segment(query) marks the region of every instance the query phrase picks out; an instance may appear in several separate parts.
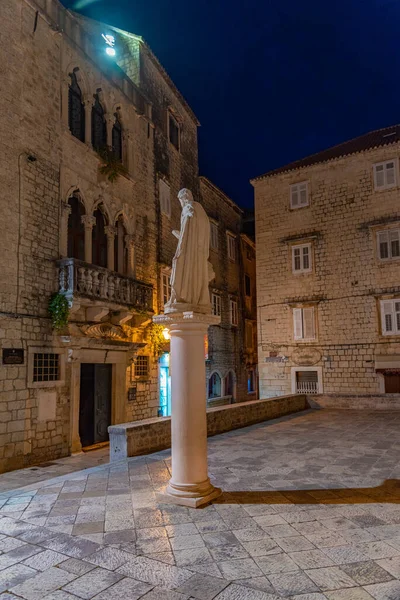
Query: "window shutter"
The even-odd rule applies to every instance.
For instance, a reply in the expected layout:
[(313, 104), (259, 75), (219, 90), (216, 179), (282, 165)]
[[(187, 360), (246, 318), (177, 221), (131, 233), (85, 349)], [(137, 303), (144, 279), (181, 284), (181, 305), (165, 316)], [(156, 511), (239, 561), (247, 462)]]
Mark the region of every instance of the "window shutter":
[(310, 266), (310, 247), (308, 246), (304, 246), (303, 249), (303, 264), (302, 266), (304, 270), (309, 270)]
[(291, 188), (291, 206), (294, 208), (299, 206), (299, 199), (298, 188), (299, 187), (295, 186)]
[(300, 308), (293, 309), (294, 332), (294, 339), (302, 339), (303, 337), (302, 315), (302, 309)]
[(382, 259), (386, 259), (389, 257), (389, 253), (388, 232), (386, 231), (380, 231), (382, 232), (378, 232), (378, 246), (379, 258)]
[(391, 230), (390, 233), (390, 240), (391, 258), (396, 258), (400, 257), (400, 230)]
[(381, 311), (382, 333), (387, 334), (394, 332), (394, 302), (390, 301), (381, 301)]
[(307, 205), (308, 201), (307, 198), (307, 186), (305, 183), (298, 187), (300, 187), (300, 205), (303, 206)]
[(309, 340), (315, 339), (315, 328), (314, 309), (313, 307), (303, 308), (303, 319), (304, 335), (304, 339), (311, 339)]
[(376, 188), (384, 187), (385, 183), (384, 169), (383, 165), (378, 165), (374, 167), (375, 171), (375, 184)]
[(170, 191), (170, 186), (164, 181), (161, 178), (159, 181), (159, 192), (160, 206), (161, 212), (168, 216), (172, 215), (171, 214)]
[(395, 185), (396, 180), (395, 173), (395, 164), (394, 162), (390, 162), (386, 164), (386, 185), (391, 186)]
[(298, 248), (294, 247), (293, 249), (292, 247), (292, 259), (293, 271), (299, 271), (301, 268), (301, 261), (300, 248)]

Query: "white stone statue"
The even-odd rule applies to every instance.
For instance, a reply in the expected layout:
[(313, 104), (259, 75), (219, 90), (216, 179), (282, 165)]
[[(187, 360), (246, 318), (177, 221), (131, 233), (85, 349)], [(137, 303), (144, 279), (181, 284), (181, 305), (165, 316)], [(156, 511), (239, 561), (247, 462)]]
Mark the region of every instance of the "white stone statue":
[(191, 311), (203, 313), (211, 313), (211, 307), (209, 289), (209, 283), (215, 276), (212, 266), (208, 259), (209, 255), (210, 231), (209, 219), (202, 205), (194, 200), (191, 191), (185, 188), (178, 193), (178, 198), (182, 206), (181, 223), (181, 230), (172, 232), (179, 240), (175, 255), (173, 259), (172, 271), (170, 280), (171, 288), (171, 298), (164, 308), (164, 313)]

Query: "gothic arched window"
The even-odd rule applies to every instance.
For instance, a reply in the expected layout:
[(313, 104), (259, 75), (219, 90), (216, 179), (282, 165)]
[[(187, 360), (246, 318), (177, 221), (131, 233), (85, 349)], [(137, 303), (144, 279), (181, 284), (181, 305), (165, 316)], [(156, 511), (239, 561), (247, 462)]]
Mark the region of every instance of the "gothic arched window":
[(69, 86), (68, 105), (68, 114), (69, 128), (73, 136), (83, 142), (85, 141), (85, 110), (82, 97), (82, 93), (77, 80), (76, 69), (70, 74), (71, 82)]
[(122, 128), (121, 123), (119, 119), (118, 114), (116, 114), (115, 122), (113, 126), (112, 133), (112, 147), (114, 155), (117, 160), (121, 162), (123, 161), (122, 135)]
[(78, 195), (74, 195), (69, 198), (68, 203), (71, 208), (71, 211), (68, 218), (68, 244), (67, 249), (68, 257), (84, 261), (85, 257), (85, 232), (81, 217), (85, 214), (85, 209)]
[(224, 384), (225, 382), (224, 389), (224, 395), (229, 396), (235, 397), (235, 389), (236, 377), (234, 372), (230, 370), (226, 376), (225, 375)]
[(222, 392), (221, 391), (221, 379), (220, 375), (216, 372), (215, 372), (210, 376), (209, 380), (208, 391), (208, 399), (220, 397)]
[(92, 232), (92, 264), (103, 267), (107, 267), (107, 237), (105, 232), (106, 220), (105, 216), (101, 209), (97, 208), (94, 213), (95, 221)]
[(126, 230), (123, 221), (122, 215), (120, 215), (117, 220), (115, 224), (116, 228), (116, 234), (114, 240), (114, 270), (119, 273), (123, 275), (127, 275), (127, 269), (128, 255), (126, 246), (125, 242)]
[(107, 131), (106, 122), (104, 114), (104, 110), (100, 102), (98, 94), (95, 94), (94, 97), (95, 101), (92, 110), (92, 145), (95, 150), (98, 151), (106, 147), (107, 145)]

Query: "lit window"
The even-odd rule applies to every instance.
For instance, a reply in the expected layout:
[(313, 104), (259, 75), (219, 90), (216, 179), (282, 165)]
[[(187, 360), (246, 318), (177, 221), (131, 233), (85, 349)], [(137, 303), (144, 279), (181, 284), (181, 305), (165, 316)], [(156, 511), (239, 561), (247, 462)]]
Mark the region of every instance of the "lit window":
[(400, 229), (390, 229), (377, 232), (377, 237), (378, 255), (381, 260), (389, 260), (393, 259), (400, 258)]
[(33, 374), (33, 382), (43, 382), (56, 381), (60, 380), (60, 358), (59, 354), (49, 353), (34, 353)]
[(396, 160), (391, 160), (387, 161), (373, 165), (374, 179), (374, 186), (376, 190), (388, 189), (397, 186), (397, 177)]
[(231, 299), (230, 302), (230, 323), (235, 326), (239, 325), (238, 324), (238, 304), (236, 300)]
[(228, 253), (228, 257), (231, 261), (236, 262), (236, 239), (232, 234), (228, 233), (227, 234), (227, 241)]
[(180, 148), (180, 127), (178, 122), (174, 116), (169, 111), (168, 116), (168, 121), (169, 141), (179, 152)]
[(248, 371), (247, 384), (247, 389), (248, 393), (252, 393), (256, 391), (256, 383), (255, 370), (253, 369), (249, 369)]
[(381, 300), (381, 317), (382, 331), (383, 335), (400, 335), (400, 299), (394, 299), (392, 300)]
[(221, 316), (221, 296), (218, 294), (212, 293), (212, 314), (216, 316)]
[(293, 273), (304, 273), (311, 272), (312, 268), (312, 261), (311, 244), (300, 245), (292, 246), (292, 269)]
[(293, 309), (294, 333), (294, 340), (315, 340), (315, 312), (314, 307), (306, 307), (304, 308), (297, 308)]
[(163, 214), (169, 217), (171, 216), (171, 206), (170, 191), (170, 187), (164, 180), (160, 179), (159, 182), (159, 191), (160, 209)]
[(290, 186), (290, 206), (292, 209), (304, 207), (309, 205), (308, 192), (308, 182), (300, 182), (302, 183), (295, 184)]
[(215, 250), (218, 250), (218, 226), (215, 222), (211, 221), (210, 222), (210, 247)]
[(216, 398), (221, 396), (221, 378), (219, 374), (218, 373), (214, 373), (210, 376), (209, 380), (208, 391), (208, 398)]
[(171, 293), (170, 276), (170, 272), (168, 271), (162, 271), (161, 274), (162, 300), (164, 306), (169, 301)]
[(148, 378), (149, 376), (149, 356), (137, 356), (134, 364), (135, 376), (135, 377), (142, 378)]

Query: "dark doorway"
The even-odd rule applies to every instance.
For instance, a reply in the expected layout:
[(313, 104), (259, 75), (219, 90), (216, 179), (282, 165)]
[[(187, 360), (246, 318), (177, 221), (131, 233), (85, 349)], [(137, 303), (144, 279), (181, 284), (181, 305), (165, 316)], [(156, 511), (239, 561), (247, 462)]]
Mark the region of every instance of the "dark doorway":
[(386, 374), (385, 372), (384, 376), (385, 384), (385, 393), (396, 393), (396, 394), (400, 393), (400, 373), (392, 373)]
[(82, 363), (81, 368), (79, 432), (82, 446), (86, 447), (94, 444), (108, 441), (108, 427), (111, 423), (111, 406), (112, 372), (112, 365)]

